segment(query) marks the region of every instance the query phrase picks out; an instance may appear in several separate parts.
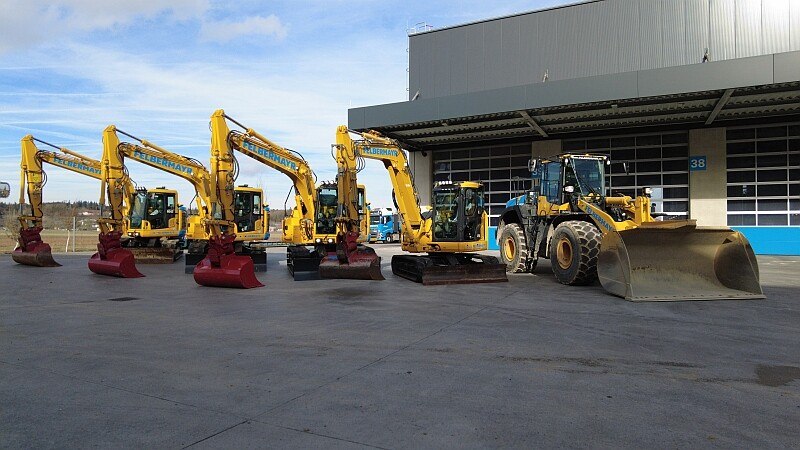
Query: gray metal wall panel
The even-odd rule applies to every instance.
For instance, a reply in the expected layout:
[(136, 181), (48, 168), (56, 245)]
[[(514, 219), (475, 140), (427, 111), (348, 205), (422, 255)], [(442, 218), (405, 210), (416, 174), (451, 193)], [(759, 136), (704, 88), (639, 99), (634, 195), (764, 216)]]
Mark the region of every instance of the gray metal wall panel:
[(437, 97), (451, 95), (450, 84), (450, 75), (451, 77), (450, 64), (451, 61), (448, 50), (452, 47), (450, 42), (453, 30), (444, 30), (446, 31), (434, 34), (435, 39), (433, 47), (433, 55), (432, 62), (434, 69), (434, 95)]
[(450, 62), (450, 88), (451, 94), (459, 94), (467, 92), (467, 46), (466, 38), (467, 32), (465, 28), (456, 28), (451, 30), (450, 41), (450, 47), (448, 50)]
[(420, 57), (420, 46), (424, 44), (419, 41), (415, 36), (409, 36), (409, 61), (408, 74), (409, 78), (408, 82), (409, 90), (409, 100), (413, 97), (416, 91), (420, 89), (421, 70)]
[(637, 97), (637, 72), (628, 72), (626, 73), (550, 82), (545, 84), (541, 83), (525, 86), (525, 107), (532, 108), (551, 107), (566, 104), (605, 101)]
[(466, 31), (466, 42), (467, 62), (466, 66), (467, 74), (467, 92), (476, 92), (484, 89), (484, 78), (485, 54), (483, 40), (483, 27), (481, 23), (480, 26), (475, 26), (465, 27)]
[(365, 113), (368, 108), (352, 108), (348, 110), (348, 127), (351, 129), (361, 129), (365, 127)]
[(639, 72), (638, 77), (639, 95), (643, 97), (690, 92), (696, 92), (765, 84), (771, 84), (773, 80), (773, 64), (772, 55), (767, 55), (734, 60), (720, 61), (710, 64), (697, 64), (689, 66), (672, 67)]
[(706, 49), (710, 50), (709, 31), (709, 0), (685, 0), (684, 6), (685, 14), (685, 24), (686, 30), (684, 64), (693, 64), (701, 62)]
[(577, 30), (577, 8), (566, 8), (558, 11), (557, 17), (558, 25), (556, 41), (549, 40), (549, 44), (558, 49), (558, 57), (550, 64), (556, 68), (550, 71), (550, 80), (558, 80), (574, 78), (578, 76), (579, 72), (577, 60), (577, 47), (578, 43)]
[(777, 53), (789, 51), (790, 47), (790, 0), (763, 0), (762, 7), (762, 51), (765, 53)]
[(637, 70), (641, 67), (641, 43), (639, 39), (639, 5), (638, 0), (612, 0), (611, 2), (615, 7), (617, 20), (615, 24), (617, 44), (618, 48), (617, 67), (619, 72), (627, 72)]
[(578, 9), (576, 15), (577, 48), (576, 49), (577, 71), (575, 76), (579, 77), (594, 76), (601, 74), (599, 62), (608, 56), (601, 53), (601, 48), (605, 47), (601, 44), (601, 26), (608, 26), (608, 24), (600, 25), (600, 11), (604, 8), (602, 4), (590, 4), (583, 8)]
[(710, 59), (716, 61), (735, 58), (735, 39), (736, 35), (735, 31), (736, 11), (735, 2), (731, 0), (710, 0), (710, 41), (709, 45)]
[(550, 79), (555, 79), (559, 69), (556, 65), (556, 61), (560, 58), (560, 53), (561, 49), (555, 45), (550, 45), (550, 43), (557, 42), (559, 24), (556, 19), (558, 15), (552, 11), (541, 13), (538, 28), (538, 53), (540, 57), (541, 65), (541, 72), (538, 76), (540, 82), (545, 73), (549, 74)]
[(501, 74), (502, 70), (502, 29), (500, 21), (494, 21), (483, 23), (485, 64), (484, 69), (484, 89), (488, 90), (503, 87), (501, 83), (502, 78)]
[(543, 68), (539, 50), (542, 46), (538, 41), (538, 30), (539, 16), (535, 14), (521, 16), (520, 27), (520, 50), (521, 60), (519, 66), (519, 80), (521, 84), (530, 84), (542, 81), (541, 80)]
[(521, 61), (520, 52), (520, 21), (519, 17), (511, 17), (500, 21), (501, 27), (501, 60), (500, 87), (511, 86), (515, 86), (520, 84), (519, 74)]
[(686, 48), (686, 17), (685, 4), (684, 0), (664, 0), (662, 6), (663, 10), (662, 21), (663, 57), (662, 62), (662, 66), (675, 66), (685, 64), (684, 61), (687, 53)]
[(762, 0), (735, 0), (736, 12), (736, 57), (738, 58), (761, 55), (761, 34), (762, 12)]
[(790, 50), (795, 51), (800, 50), (800, 1), (792, 0), (790, 3)]
[(793, 82), (800, 81), (800, 51), (795, 51), (774, 55), (774, 82), (776, 83)]
[(599, 30), (597, 37), (598, 52), (599, 58), (594, 62), (598, 68), (597, 73), (603, 75), (618, 72), (619, 70), (616, 64), (619, 58), (619, 45), (616, 38), (616, 30), (615, 28), (622, 25), (619, 21), (618, 7), (612, 3), (605, 7), (599, 7), (603, 5), (598, 3), (599, 9), (597, 23)]
[(420, 99), (427, 99), (435, 97), (435, 91), (434, 86), (435, 80), (434, 53), (435, 49), (434, 40), (427, 36), (423, 36), (426, 38), (421, 44), (418, 51), (419, 55), (420, 72), (419, 85)]
[(661, 0), (639, 0), (639, 13), (640, 17), (639, 36), (641, 43), (640, 55), (641, 69), (650, 69), (662, 67), (663, 61), (662, 13)]

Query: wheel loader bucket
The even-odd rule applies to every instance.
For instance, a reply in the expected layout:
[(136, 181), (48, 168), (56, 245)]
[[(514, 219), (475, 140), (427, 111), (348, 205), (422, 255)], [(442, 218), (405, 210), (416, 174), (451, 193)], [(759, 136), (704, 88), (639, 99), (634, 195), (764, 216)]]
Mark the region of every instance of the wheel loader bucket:
[(226, 254), (219, 256), (219, 266), (214, 266), (208, 256), (201, 260), (195, 267), (193, 273), (194, 280), (202, 286), (215, 287), (242, 288), (246, 289), (260, 287), (264, 286), (257, 278), (255, 274), (255, 267), (252, 259), (248, 256), (241, 256), (233, 254)]
[(130, 251), (123, 248), (118, 247), (107, 250), (104, 259), (99, 252), (92, 255), (88, 262), (88, 267), (93, 273), (124, 278), (132, 278), (145, 277), (137, 269), (135, 265), (135, 257)]
[(759, 271), (753, 250), (746, 238), (740, 233), (727, 228), (698, 228), (690, 221), (666, 221), (649, 223), (631, 230), (607, 233), (602, 240), (597, 266), (598, 276), (604, 289), (614, 295), (633, 301), (675, 301), (686, 300), (757, 299), (765, 298), (759, 283)]
[(319, 273), (321, 278), (326, 279), (349, 279), (372, 280), (380, 281), (385, 279), (381, 272), (380, 264), (382, 259), (374, 253), (359, 252), (358, 255), (351, 255), (347, 263), (341, 263), (335, 253), (332, 253), (323, 258), (319, 265)]
[(58, 267), (62, 265), (55, 261), (52, 255), (52, 251), (50, 245), (45, 243), (38, 243), (27, 251), (21, 248), (15, 249), (12, 253), (12, 258), (16, 263), (30, 266), (49, 267)]

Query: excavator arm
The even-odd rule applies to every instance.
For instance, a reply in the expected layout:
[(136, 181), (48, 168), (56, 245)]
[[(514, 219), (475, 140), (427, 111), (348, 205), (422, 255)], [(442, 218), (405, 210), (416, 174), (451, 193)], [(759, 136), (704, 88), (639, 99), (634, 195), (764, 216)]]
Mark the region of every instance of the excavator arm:
[[(43, 168), (43, 163), (47, 163), (76, 173), (97, 179), (101, 179), (101, 167), (100, 162), (63, 147), (59, 147), (27, 134), (21, 141), (21, 153), (20, 214), (18, 218), (21, 226), (18, 240), (19, 244), (12, 257), (16, 262), (27, 265), (46, 266), (59, 266), (53, 259), (49, 245), (42, 242), (40, 233), (43, 227), (42, 194), (43, 187), (46, 183), (46, 174)], [(22, 209), (25, 202), (26, 192), (31, 209), (30, 214), (24, 214)], [(36, 142), (49, 146), (58, 151), (41, 150), (36, 146)]]
[[(299, 153), (276, 144), (251, 128), (247, 128), (227, 115), (221, 109), (214, 112), (211, 118), (212, 144), (212, 183), (214, 187), (212, 194), (216, 203), (220, 205), (223, 218), (233, 218), (233, 188), (235, 180), (236, 161), (234, 151), (239, 152), (286, 175), (293, 183), (296, 207), (294, 213), (301, 229), (301, 239), (309, 241), (313, 238), (315, 210), (315, 176), (309, 164)], [(228, 127), (228, 121), (237, 125), (245, 131), (232, 130)], [(293, 236), (284, 236), (285, 241)]]

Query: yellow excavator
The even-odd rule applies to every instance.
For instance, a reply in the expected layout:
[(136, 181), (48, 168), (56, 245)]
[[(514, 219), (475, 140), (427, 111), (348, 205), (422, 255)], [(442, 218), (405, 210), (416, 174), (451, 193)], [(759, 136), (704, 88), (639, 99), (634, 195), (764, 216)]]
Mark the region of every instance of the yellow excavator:
[(646, 188), (635, 198), (611, 193), (606, 183), (606, 168), (611, 164), (607, 156), (588, 154), (564, 154), (549, 158), (531, 159), (532, 186), (528, 192), (509, 201), (501, 217), (498, 233), (501, 260), (505, 263), (509, 272), (533, 272), (539, 257), (550, 258), (552, 271), (559, 282), (569, 285), (587, 285), (598, 279), (605, 290), (614, 295), (633, 301), (657, 301), (764, 298), (760, 285), (757, 262), (750, 244), (742, 234), (727, 227), (698, 227), (695, 220), (657, 220), (659, 215), (652, 211), (651, 188)]
[[(21, 226), (18, 238), (18, 245), (12, 254), (12, 259), (19, 264), (44, 267), (50, 267), (61, 266), (53, 259), (51, 247), (42, 241), (41, 234), (43, 227), (42, 192), (47, 180), (47, 176), (43, 168), (43, 163), (47, 163), (67, 170), (99, 180), (101, 179), (101, 162), (63, 147), (59, 147), (27, 134), (21, 141), (21, 155), (20, 214), (18, 218)], [(26, 190), (31, 210), (31, 214), (23, 214)], [(41, 150), (37, 147), (36, 142), (54, 148), (57, 151)], [(123, 186), (124, 191), (129, 193), (132, 188), (132, 184)], [(128, 205), (126, 201), (122, 207), (122, 212), (127, 211)]]
[[(97, 273), (121, 276), (137, 276), (138, 271), (125, 269), (133, 265), (133, 261), (128, 262), (128, 255), (117, 250), (114, 258), (104, 258), (103, 254), (116, 247), (115, 237), (122, 225), (117, 218), (120, 192), (118, 186), (128, 183), (129, 177), (124, 163), (127, 158), (167, 172), (189, 181), (195, 189), (198, 214), (188, 217), (185, 239), (190, 252), (187, 256), (187, 272), (191, 272), (197, 262), (204, 258), (209, 239), (209, 232), (205, 221), (212, 215), (211, 196), (211, 176), (203, 164), (195, 159), (173, 153), (148, 141), (136, 137), (122, 131), (112, 125), (104, 129), (103, 184), (108, 186), (108, 195), (112, 213), (111, 219), (102, 218), (99, 222), (102, 230), (99, 251), (91, 260), (90, 268)], [(235, 217), (234, 228), (238, 227), (242, 230), (238, 241), (264, 239), (267, 220), (262, 205), (263, 193), (260, 189), (244, 186), (236, 190), (236, 206), (241, 213)], [(147, 213), (147, 217), (157, 216), (161, 213), (157, 208), (165, 209), (168, 214), (178, 214), (176, 198), (174, 203), (157, 204)], [(118, 134), (125, 135), (138, 143), (120, 141)], [(105, 203), (106, 188), (102, 190), (101, 204)], [(166, 216), (166, 222), (173, 223), (178, 218)], [(200, 255), (194, 260), (189, 256)]]
[[(392, 184), (401, 222), (402, 249), (407, 252), (427, 255), (394, 255), (391, 262), (392, 272), (396, 275), (426, 285), (507, 282), (505, 267), (496, 257), (476, 253), (488, 249), (488, 216), (484, 203), (484, 190), (480, 183), (470, 181), (457, 183), (437, 184), (433, 189), (432, 210), (423, 213), (404, 149), (398, 142), (373, 131), (361, 133), (350, 130), (344, 125), (337, 128), (336, 143), (340, 173), (352, 176), (364, 164), (358, 161), (364, 159), (374, 159), (382, 162), (387, 170)], [(343, 205), (342, 224), (343, 234), (352, 232), (356, 210), (350, 205)], [(367, 251), (356, 252), (352, 239), (341, 238), (342, 246), (354, 252), (355, 260), (360, 261)], [(342, 250), (339, 259), (340, 266), (350, 261), (348, 251)], [(359, 135), (359, 139), (352, 139), (351, 134)]]
[[(322, 259), (328, 252), (335, 252), (337, 200), (338, 195), (336, 183), (322, 183), (316, 186), (316, 176), (308, 163), (300, 153), (276, 144), (261, 134), (228, 116), (221, 109), (214, 112), (211, 118), (212, 139), (221, 144), (219, 157), (231, 165), (235, 160), (234, 150), (241, 153), (288, 176), (292, 182), (293, 186), (295, 205), (284, 217), (282, 225), (283, 232), (282, 241), (287, 244), (287, 266), (296, 281), (319, 278), (319, 265)], [(357, 194), (363, 210), (366, 194), (364, 185), (357, 185)], [(368, 233), (368, 223), (365, 219), (362, 223), (361, 235), (363, 239)], [(230, 130), (228, 122), (237, 125), (242, 130)]]

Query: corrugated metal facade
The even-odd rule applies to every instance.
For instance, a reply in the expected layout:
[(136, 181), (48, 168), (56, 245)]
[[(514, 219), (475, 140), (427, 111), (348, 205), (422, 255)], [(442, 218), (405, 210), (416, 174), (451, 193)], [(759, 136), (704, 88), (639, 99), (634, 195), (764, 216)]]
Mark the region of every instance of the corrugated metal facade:
[(603, 0), (571, 6), (525, 14), (414, 35), (410, 37), (410, 97), (420, 92), (420, 98), (431, 98), (542, 82), (546, 74), (549, 81), (700, 63), (707, 48), (712, 61), (800, 50), (800, 0)]

